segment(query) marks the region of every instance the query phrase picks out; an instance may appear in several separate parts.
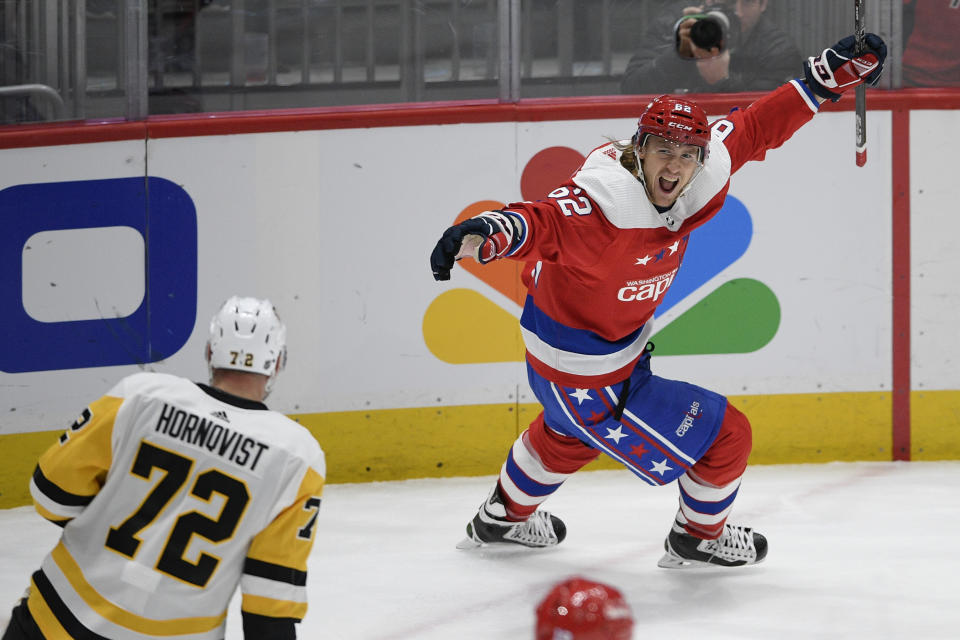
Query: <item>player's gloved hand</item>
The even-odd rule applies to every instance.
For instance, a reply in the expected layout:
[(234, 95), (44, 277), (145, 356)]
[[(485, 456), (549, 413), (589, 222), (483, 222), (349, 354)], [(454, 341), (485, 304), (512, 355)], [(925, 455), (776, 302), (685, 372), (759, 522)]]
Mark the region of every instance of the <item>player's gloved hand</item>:
[(849, 36), (842, 39), (831, 48), (827, 48), (818, 56), (809, 58), (804, 63), (804, 70), (807, 84), (814, 93), (822, 98), (835, 102), (840, 99), (842, 93), (864, 82), (872, 86), (878, 82), (887, 53), (886, 45), (880, 37), (872, 33), (865, 33), (864, 38), (864, 51), (860, 56), (855, 55), (855, 36)]
[[(430, 257), (431, 268), (436, 281), (449, 280), (451, 270), (456, 260), (469, 255), (482, 264), (503, 256), (512, 248), (516, 232), (511, 216), (499, 211), (489, 211), (464, 221), (447, 229), (437, 243)], [(461, 254), (465, 240), (469, 235), (478, 236), (479, 242), (467, 244), (471, 253)]]

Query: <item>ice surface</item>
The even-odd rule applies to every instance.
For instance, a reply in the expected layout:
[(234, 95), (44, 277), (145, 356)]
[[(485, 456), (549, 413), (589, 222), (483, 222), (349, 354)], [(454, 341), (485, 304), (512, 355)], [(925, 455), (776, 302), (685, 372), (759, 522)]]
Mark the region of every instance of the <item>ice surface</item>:
[[(960, 524), (960, 461), (898, 463), (833, 463), (821, 465), (759, 466), (749, 467), (730, 521), (754, 526), (769, 538), (770, 554), (762, 565), (731, 570), (666, 570), (655, 567), (676, 508), (676, 485), (653, 489), (624, 471), (583, 472), (572, 477), (545, 505), (565, 520), (569, 532), (565, 543), (552, 550), (458, 551), (454, 545), (462, 538), (464, 525), (484, 499), (495, 476), (327, 486), (309, 573), (310, 609), (298, 637), (311, 640), (476, 640), (532, 638), (534, 605), (555, 581), (577, 573), (621, 588), (635, 613), (635, 638), (788, 639), (844, 638), (849, 639), (960, 638), (960, 553), (955, 542)], [(26, 508), (0, 511), (0, 601), (6, 609), (22, 592), (30, 575), (61, 531)], [(227, 640), (241, 640), (237, 597), (228, 616)]]

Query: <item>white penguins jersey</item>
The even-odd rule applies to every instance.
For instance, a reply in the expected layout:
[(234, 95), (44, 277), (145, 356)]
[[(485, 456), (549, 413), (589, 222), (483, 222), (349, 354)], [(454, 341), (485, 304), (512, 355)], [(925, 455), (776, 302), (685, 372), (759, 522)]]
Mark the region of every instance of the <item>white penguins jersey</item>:
[(63, 436), (41, 456), (29, 487), (39, 514), (64, 526), (62, 538), (32, 577), (27, 606), (46, 638), (222, 640), (228, 605), (238, 585), (242, 591), (242, 611), (262, 616), (300, 620), (306, 612), (306, 574), (325, 477), (325, 454), (307, 429), (263, 405), (179, 377), (154, 373), (139, 373), (121, 380), (108, 394), (89, 406)]

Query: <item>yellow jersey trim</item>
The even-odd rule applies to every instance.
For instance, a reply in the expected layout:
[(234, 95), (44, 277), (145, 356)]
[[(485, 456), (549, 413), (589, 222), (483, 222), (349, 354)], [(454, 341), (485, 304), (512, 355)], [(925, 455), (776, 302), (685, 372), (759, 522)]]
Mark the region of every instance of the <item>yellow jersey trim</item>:
[(243, 594), (241, 607), (244, 612), (265, 616), (281, 618), (292, 618), (300, 620), (305, 616), (307, 609), (307, 603), (278, 600), (262, 596)]
[(32, 577), (30, 583), (30, 593), (27, 602), (28, 608), (37, 625), (47, 640), (73, 640), (72, 636), (67, 632), (40, 593)]
[(76, 592), (92, 610), (105, 619), (117, 625), (145, 635), (164, 636), (175, 636), (206, 632), (217, 628), (224, 622), (227, 614), (226, 610), (216, 616), (159, 620), (142, 617), (124, 610), (107, 600), (88, 583), (81, 570), (61, 541), (50, 554), (53, 559)]
[(72, 517), (54, 513), (46, 509), (35, 500), (34, 501), (34, 508), (42, 517), (52, 522), (63, 522), (71, 520)]

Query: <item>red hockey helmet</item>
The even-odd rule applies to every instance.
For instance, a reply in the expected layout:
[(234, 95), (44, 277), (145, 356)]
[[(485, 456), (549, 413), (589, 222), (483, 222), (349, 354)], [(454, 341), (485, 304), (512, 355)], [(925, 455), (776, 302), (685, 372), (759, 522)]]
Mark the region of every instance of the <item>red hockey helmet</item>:
[(573, 577), (554, 586), (537, 607), (536, 640), (555, 640), (561, 638), (565, 640), (630, 640), (633, 626), (632, 612), (620, 592), (612, 587), (580, 577)]
[(705, 162), (708, 155), (711, 134), (706, 114), (701, 107), (691, 101), (667, 95), (663, 95), (650, 102), (638, 121), (638, 129), (635, 139), (635, 145), (638, 149), (643, 146), (646, 136), (651, 134), (659, 136), (676, 143), (693, 145), (701, 148), (701, 163)]

